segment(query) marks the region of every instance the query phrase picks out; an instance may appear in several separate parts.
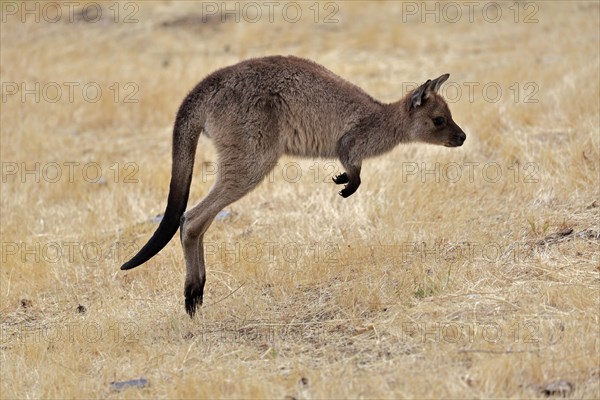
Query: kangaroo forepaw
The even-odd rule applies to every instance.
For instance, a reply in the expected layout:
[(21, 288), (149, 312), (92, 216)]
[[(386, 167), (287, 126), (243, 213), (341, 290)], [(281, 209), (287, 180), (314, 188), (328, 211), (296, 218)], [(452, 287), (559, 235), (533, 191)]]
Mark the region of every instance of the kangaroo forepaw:
[(332, 178), (333, 181), (337, 184), (345, 184), (349, 182), (349, 180), (346, 172), (344, 172)]
[(203, 302), (203, 286), (193, 286), (191, 285), (186, 287), (185, 292), (185, 308), (188, 315), (193, 318), (196, 312), (198, 306), (201, 306)]
[(346, 198), (355, 193), (358, 187), (356, 186), (350, 185), (346, 185), (338, 194), (344, 198)]

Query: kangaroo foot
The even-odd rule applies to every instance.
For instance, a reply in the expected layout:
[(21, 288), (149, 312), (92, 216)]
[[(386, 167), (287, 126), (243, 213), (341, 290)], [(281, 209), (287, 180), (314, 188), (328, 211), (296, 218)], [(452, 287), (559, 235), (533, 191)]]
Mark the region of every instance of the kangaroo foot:
[(188, 315), (193, 318), (196, 312), (198, 306), (201, 306), (203, 302), (203, 284), (187, 284), (184, 292), (185, 296), (185, 308)]

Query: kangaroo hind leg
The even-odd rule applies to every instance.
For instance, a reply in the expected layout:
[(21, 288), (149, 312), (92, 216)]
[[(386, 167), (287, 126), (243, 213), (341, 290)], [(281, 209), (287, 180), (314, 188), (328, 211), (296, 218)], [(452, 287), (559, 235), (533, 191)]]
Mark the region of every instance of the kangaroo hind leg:
[(186, 264), (186, 277), (184, 291), (186, 312), (193, 318), (198, 306), (202, 304), (204, 288), (206, 277), (203, 242), (203, 236), (218, 213), (226, 206), (238, 200), (255, 188), (270, 171), (276, 163), (278, 156), (274, 150), (276, 146), (252, 152), (242, 146), (228, 147), (219, 154), (217, 180), (207, 196), (197, 205), (185, 213), (181, 221), (181, 238)]

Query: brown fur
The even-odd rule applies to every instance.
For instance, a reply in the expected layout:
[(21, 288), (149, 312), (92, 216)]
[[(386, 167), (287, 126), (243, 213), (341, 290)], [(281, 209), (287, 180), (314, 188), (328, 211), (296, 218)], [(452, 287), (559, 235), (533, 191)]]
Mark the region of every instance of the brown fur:
[[(186, 310), (191, 317), (202, 302), (205, 274), (203, 236), (218, 212), (255, 188), (283, 154), (311, 157), (339, 158), (346, 172), (333, 179), (337, 184), (346, 184), (339, 194), (347, 198), (359, 188), (362, 160), (388, 152), (399, 143), (424, 142), (452, 147), (462, 145), (466, 136), (454, 122), (447, 104), (437, 92), (442, 83), (448, 78), (448, 74), (427, 82), (397, 102), (386, 105), (374, 99), (361, 89), (314, 62), (296, 57), (275, 56), (248, 60), (216, 71), (200, 82), (186, 97), (179, 109), (174, 128), (172, 177), (165, 216), (152, 238), (122, 269), (131, 269), (147, 261), (165, 246), (179, 228), (186, 261), (186, 281), (185, 286)], [(196, 206), (184, 213), (187, 204), (197, 142), (202, 131), (212, 139), (218, 152), (218, 170), (217, 181), (207, 196)]]

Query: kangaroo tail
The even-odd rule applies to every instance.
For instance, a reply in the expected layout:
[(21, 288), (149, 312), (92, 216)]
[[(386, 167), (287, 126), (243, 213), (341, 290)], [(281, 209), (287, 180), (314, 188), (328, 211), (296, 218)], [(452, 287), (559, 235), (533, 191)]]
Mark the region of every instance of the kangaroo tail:
[(185, 211), (187, 205), (192, 177), (195, 154), (198, 140), (203, 127), (192, 123), (189, 102), (184, 102), (178, 113), (173, 134), (172, 165), (172, 173), (167, 204), (163, 217), (156, 231), (150, 239), (134, 257), (121, 266), (121, 270), (127, 270), (137, 267), (150, 259), (166, 246), (178, 230), (181, 218)]

